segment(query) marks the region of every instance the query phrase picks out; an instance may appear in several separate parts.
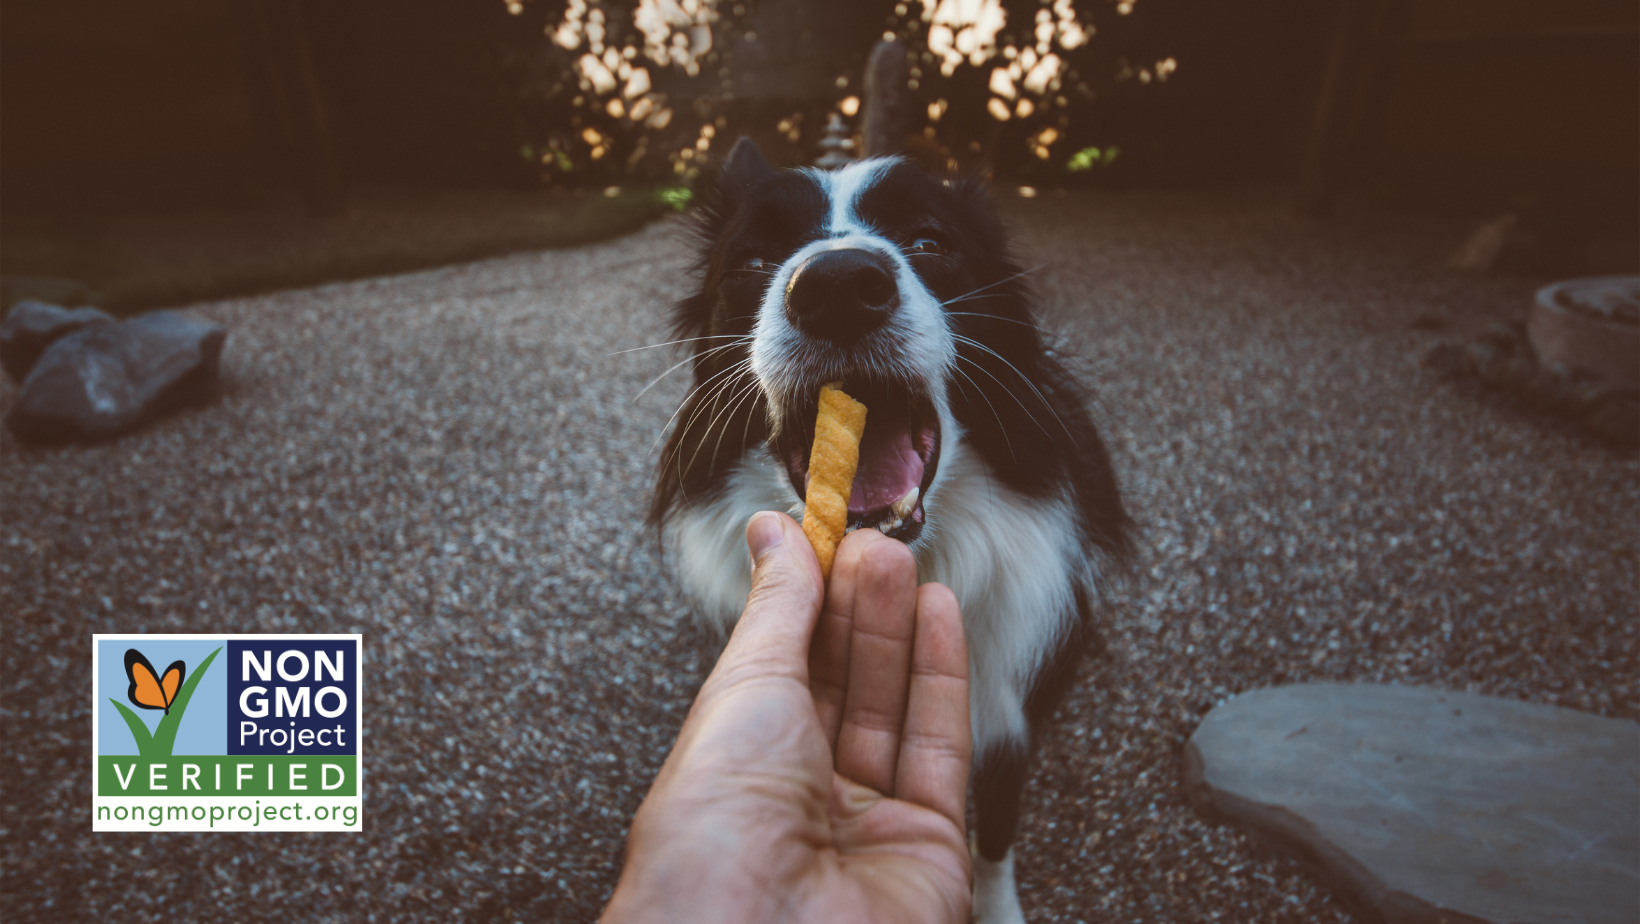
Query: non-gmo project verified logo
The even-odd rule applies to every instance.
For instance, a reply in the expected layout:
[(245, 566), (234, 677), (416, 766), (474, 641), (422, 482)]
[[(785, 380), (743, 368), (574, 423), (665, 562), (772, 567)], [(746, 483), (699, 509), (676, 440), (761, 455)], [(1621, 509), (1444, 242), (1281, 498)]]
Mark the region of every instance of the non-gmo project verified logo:
[(99, 831), (357, 831), (362, 827), (361, 635), (95, 635), (93, 649), (93, 830)]

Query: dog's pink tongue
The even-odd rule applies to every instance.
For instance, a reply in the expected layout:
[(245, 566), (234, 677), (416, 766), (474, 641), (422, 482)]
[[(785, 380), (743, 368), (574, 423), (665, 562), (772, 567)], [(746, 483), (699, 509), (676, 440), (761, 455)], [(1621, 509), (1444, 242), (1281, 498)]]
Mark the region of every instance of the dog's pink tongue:
[(859, 463), (848, 504), (850, 514), (862, 514), (892, 505), (912, 489), (920, 486), (925, 465), (918, 452), (907, 415), (888, 413), (876, 416), (874, 410), (867, 415), (867, 426), (861, 443)]

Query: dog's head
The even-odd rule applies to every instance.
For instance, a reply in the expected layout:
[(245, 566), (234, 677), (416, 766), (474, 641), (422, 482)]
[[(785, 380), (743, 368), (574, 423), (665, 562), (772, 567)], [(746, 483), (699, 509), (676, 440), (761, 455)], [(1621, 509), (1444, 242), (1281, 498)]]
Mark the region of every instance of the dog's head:
[(896, 159), (870, 159), (835, 171), (775, 171), (749, 141), (740, 141), (724, 165), (717, 202), (703, 210), (702, 288), (678, 307), (677, 335), (690, 343), (696, 381), (666, 448), (654, 513), (660, 518), (679, 499), (712, 494), (747, 452), (763, 452), (785, 471), (798, 497), (804, 496), (819, 385), (837, 381), (869, 410), (849, 512), (849, 525), (874, 527), (905, 541), (915, 541), (925, 526), (924, 501), (937, 490), (942, 452), (964, 437), (1019, 458), (1041, 434), (1010, 435), (1013, 415), (1051, 436), (1042, 423), (1052, 412), (1033, 385), (1041, 346), (1001, 232), (979, 183), (931, 178), (915, 165)]

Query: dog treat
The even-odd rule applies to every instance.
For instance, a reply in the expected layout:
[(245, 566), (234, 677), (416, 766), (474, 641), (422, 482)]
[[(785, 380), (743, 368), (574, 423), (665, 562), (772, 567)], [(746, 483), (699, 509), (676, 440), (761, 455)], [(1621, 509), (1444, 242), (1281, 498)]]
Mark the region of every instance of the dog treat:
[(845, 534), (850, 493), (859, 458), (859, 446), (864, 433), (867, 407), (840, 390), (840, 382), (821, 386), (814, 441), (809, 459), (803, 528), (819, 560), (824, 577), (829, 578), (837, 546)]

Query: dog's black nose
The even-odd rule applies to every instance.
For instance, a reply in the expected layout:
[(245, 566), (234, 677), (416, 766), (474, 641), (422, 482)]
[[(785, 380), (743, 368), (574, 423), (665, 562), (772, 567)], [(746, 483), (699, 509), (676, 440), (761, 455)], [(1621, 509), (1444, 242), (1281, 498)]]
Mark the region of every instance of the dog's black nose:
[(807, 333), (845, 346), (884, 324), (899, 305), (894, 265), (885, 256), (861, 249), (840, 249), (821, 252), (806, 259), (793, 271), (786, 289), (786, 312), (793, 325)]

